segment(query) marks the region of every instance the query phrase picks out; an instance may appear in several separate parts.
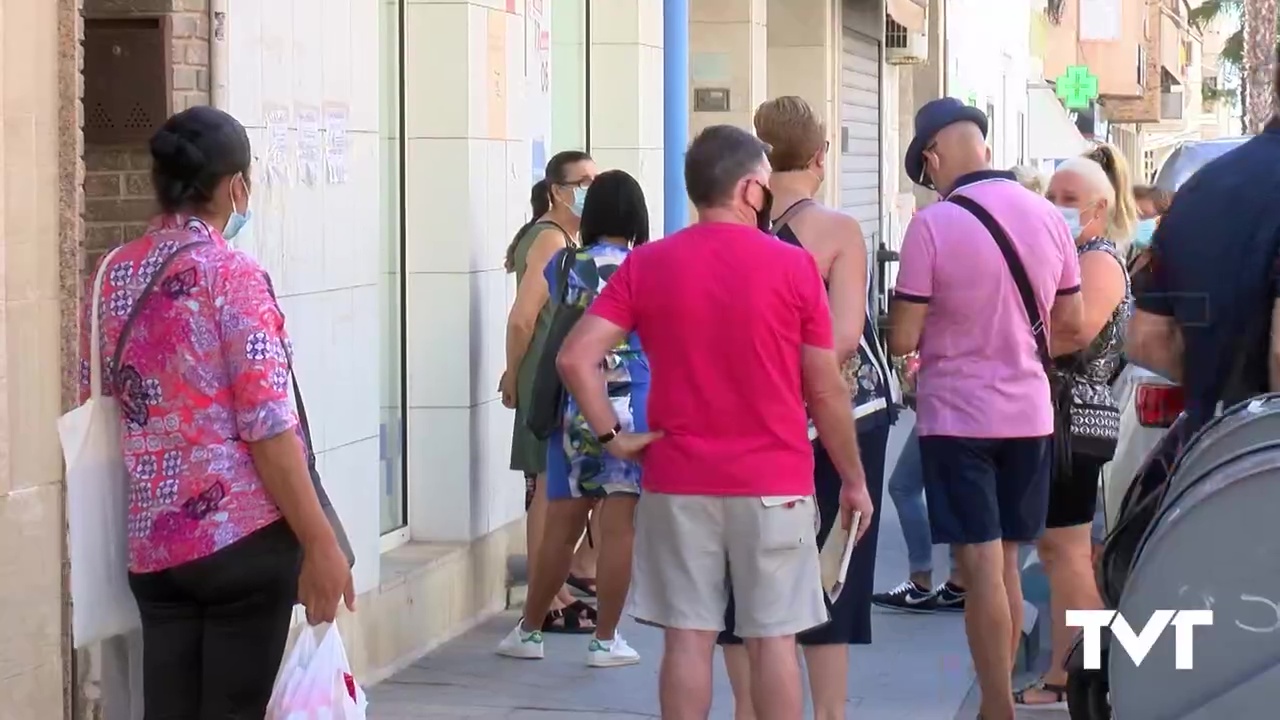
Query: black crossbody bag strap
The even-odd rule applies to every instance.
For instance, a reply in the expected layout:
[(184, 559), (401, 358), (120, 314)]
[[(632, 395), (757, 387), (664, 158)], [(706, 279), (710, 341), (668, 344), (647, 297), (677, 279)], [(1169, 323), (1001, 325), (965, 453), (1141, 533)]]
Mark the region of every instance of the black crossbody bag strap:
[[(344, 526), (325, 489), (317, 467), (317, 457), (315, 451), (307, 413), (295, 370), (292, 352), (287, 344), (282, 343), (295, 401), (302, 438), (305, 447), (308, 470), (319, 503), (334, 533), (339, 546), (346, 558), (349, 567), (354, 566), (355, 554)], [(284, 316), (269, 275), (264, 272), (264, 281), (280, 315)]]
[(195, 241), (180, 246), (171, 252), (157, 267), (143, 290), (134, 303), (118, 337), (116, 349), (113, 355), (111, 367), (114, 381), (115, 373), (119, 370), (127, 343), (135, 323), (146, 302), (154, 292), (157, 286), (161, 282), (172, 263), (182, 254), (197, 247), (211, 244), (210, 241)]
[[(308, 417), (299, 384), (296, 375), (292, 352), (288, 345), (282, 343), (287, 367), (289, 374), (297, 410), (299, 423), (306, 449), (309, 467), (314, 468), (316, 460)], [(279, 301), (274, 291), (274, 286), (269, 277), (264, 274), (264, 281), (266, 282), (269, 294), (276, 305), (277, 311), (283, 318), (284, 312), (279, 306)]]
[(1007, 234), (990, 213), (977, 202), (967, 197), (953, 194), (946, 200), (966, 210), (983, 224), (1001, 251), (1022, 300), (1041, 361), (1047, 373), (1053, 369), (1053, 362), (1049, 351), (1047, 328), (1041, 316), (1030, 280), (1023, 264)]
[(556, 304), (567, 304), (568, 296), (571, 272), (576, 260), (576, 253), (573, 247), (567, 246), (559, 251), (559, 258), (556, 291), (554, 296)]

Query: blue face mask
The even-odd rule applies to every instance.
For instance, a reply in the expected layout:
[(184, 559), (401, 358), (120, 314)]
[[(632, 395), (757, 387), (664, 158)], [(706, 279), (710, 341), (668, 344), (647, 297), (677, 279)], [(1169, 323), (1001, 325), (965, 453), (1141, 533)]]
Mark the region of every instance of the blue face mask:
[(1082, 232), (1082, 228), (1080, 214), (1079, 210), (1074, 208), (1058, 206), (1058, 209), (1063, 216), (1067, 224), (1071, 236), (1073, 240), (1078, 238)]
[(1146, 250), (1150, 245), (1158, 222), (1155, 218), (1140, 220), (1137, 224), (1134, 237), (1132, 241), (1132, 247), (1139, 251)]
[(574, 187), (573, 191), (574, 199), (573, 203), (570, 208), (571, 212), (578, 217), (582, 216), (584, 206), (587, 193), (587, 189), (582, 187)]
[[(234, 193), (232, 193), (231, 201), (232, 205), (232, 212), (224, 229), (222, 235), (226, 240), (231, 241), (240, 233), (249, 222), (252, 216), (251, 209), (246, 206), (244, 214), (238, 212), (235, 206), (235, 202)], [(241, 183), (245, 182), (241, 175)]]

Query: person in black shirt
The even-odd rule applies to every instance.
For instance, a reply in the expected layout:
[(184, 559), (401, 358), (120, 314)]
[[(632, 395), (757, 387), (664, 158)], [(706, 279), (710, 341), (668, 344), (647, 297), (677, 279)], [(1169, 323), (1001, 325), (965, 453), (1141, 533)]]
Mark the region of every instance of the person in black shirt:
[(1280, 342), (1271, 339), (1272, 316), (1280, 309), (1280, 169), (1280, 111), (1264, 131), (1245, 144), (1206, 165), (1181, 187), (1153, 238), (1150, 280), (1145, 287), (1136, 288), (1136, 309), (1125, 340), (1128, 360), (1183, 385), (1186, 391), (1187, 413), (1193, 429), (1212, 417), (1220, 402), (1231, 403), (1271, 389), (1280, 389)]

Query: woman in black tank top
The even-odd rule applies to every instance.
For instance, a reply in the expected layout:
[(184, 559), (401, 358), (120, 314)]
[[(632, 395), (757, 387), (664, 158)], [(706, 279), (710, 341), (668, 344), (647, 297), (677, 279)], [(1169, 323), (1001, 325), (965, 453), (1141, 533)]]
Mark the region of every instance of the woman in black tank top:
[[(879, 522), (877, 511), (867, 532), (858, 543), (837, 603), (828, 603), (831, 622), (800, 634), (797, 639), (804, 648), (815, 717), (843, 717), (847, 696), (848, 646), (871, 643), (870, 607)], [(814, 197), (820, 188), (826, 160), (825, 128), (801, 98), (785, 97), (763, 104), (756, 114), (756, 133), (773, 147), (769, 158), (774, 170), (770, 183), (776, 207), (786, 208), (773, 216), (773, 231), (780, 241), (804, 248), (792, 223), (806, 213), (822, 212)], [(859, 447), (869, 493), (876, 508), (881, 504), (888, 433), (896, 414), (893, 377), (880, 349), (875, 323), (868, 309), (852, 322), (861, 325), (861, 332), (841, 333), (851, 320), (838, 308), (833, 308), (836, 343), (856, 420)], [(841, 478), (811, 422), (810, 427), (815, 463), (815, 496), (821, 517), (817, 543), (822, 547), (840, 516)], [(719, 643), (723, 644), (736, 704), (750, 703), (749, 666), (741, 639), (734, 634), (734, 603), (731, 597)], [(864, 253), (861, 231), (850, 217), (847, 242), (852, 246), (840, 252)], [(853, 296), (866, 298), (865, 308), (870, 308), (869, 273), (862, 273)], [(832, 289), (832, 277), (823, 277), (829, 293)], [(849, 297), (845, 286), (836, 295)]]

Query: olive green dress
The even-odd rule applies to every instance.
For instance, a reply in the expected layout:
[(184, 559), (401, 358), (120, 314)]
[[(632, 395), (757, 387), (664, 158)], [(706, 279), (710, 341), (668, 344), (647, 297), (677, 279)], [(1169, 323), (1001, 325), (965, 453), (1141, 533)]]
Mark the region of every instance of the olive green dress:
[[(537, 439), (526, 426), (526, 419), (533, 396), (533, 383), (551, 322), (553, 304), (548, 302), (540, 309), (532, 339), (517, 374), (517, 404), (511, 446), (510, 469), (520, 471), (527, 475), (536, 475), (545, 472), (547, 457), (547, 442)], [(553, 222), (538, 222), (529, 227), (518, 240), (514, 255), (517, 287), (522, 280), (527, 269), (527, 256), (537, 236), (547, 230), (560, 230)]]

